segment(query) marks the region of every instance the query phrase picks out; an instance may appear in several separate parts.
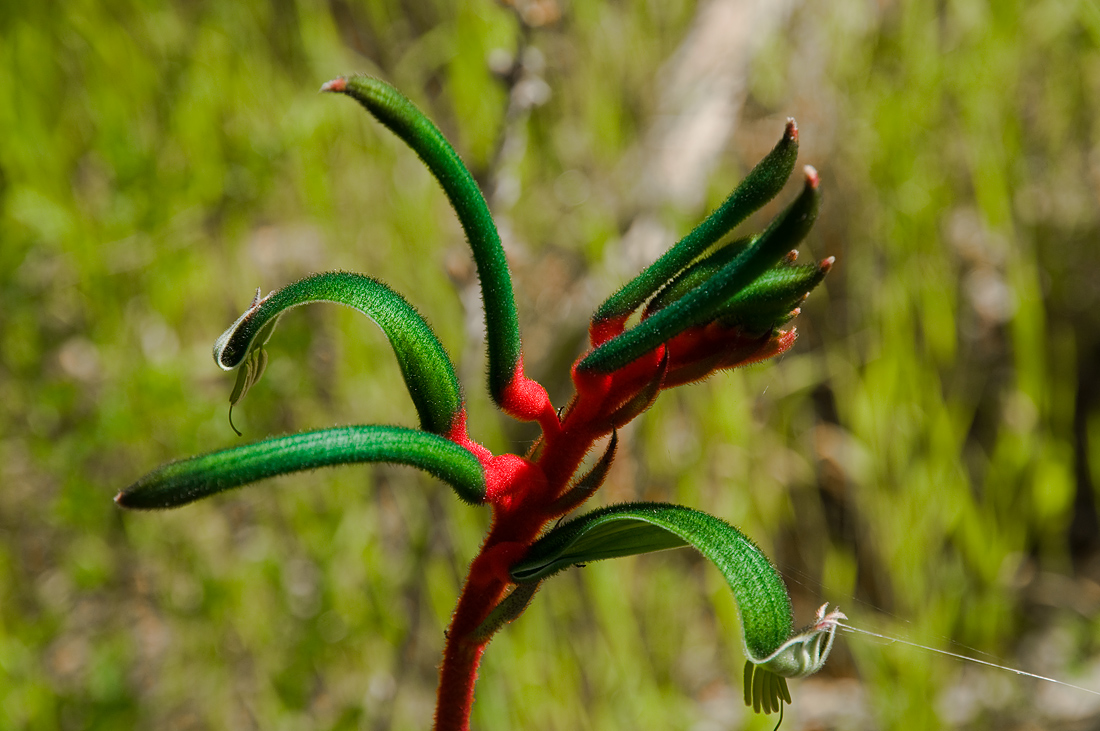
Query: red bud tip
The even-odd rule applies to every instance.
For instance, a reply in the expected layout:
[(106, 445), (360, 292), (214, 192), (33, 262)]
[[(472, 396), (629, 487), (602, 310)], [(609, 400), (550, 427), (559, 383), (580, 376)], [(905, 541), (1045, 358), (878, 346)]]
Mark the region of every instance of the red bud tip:
[(810, 188), (815, 189), (819, 186), (819, 176), (815, 168), (809, 164), (804, 167), (804, 172), (806, 183)]
[(792, 141), (797, 142), (798, 140), (798, 130), (796, 122), (792, 116), (787, 119), (784, 137)]
[(347, 80), (343, 77), (339, 77), (323, 84), (320, 90), (322, 92), (343, 92), (346, 90)]
[(820, 262), (819, 266), (819, 270), (824, 274), (829, 272), (833, 266), (835, 262), (835, 256), (830, 256)]
[(797, 260), (798, 254), (798, 250), (791, 250), (784, 258), (784, 263), (789, 264), (794, 264)]

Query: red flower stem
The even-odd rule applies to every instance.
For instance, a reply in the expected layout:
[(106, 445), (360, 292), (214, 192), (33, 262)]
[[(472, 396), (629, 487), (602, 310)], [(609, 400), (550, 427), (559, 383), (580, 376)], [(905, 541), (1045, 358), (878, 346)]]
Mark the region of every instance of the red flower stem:
[(492, 579), (488, 585), (475, 590), (471, 588), (475, 578), (473, 566), (455, 611), (447, 637), (440, 674), (434, 729), (438, 731), (468, 731), (478, 667), (487, 642), (470, 640), (472, 632), (502, 597), (505, 586), (503, 582)]
[(523, 378), (525, 401), (515, 397), (509, 405), (526, 404), (526, 415), (543, 423), (543, 437), (525, 460), (509, 454), (496, 457), (467, 437), (464, 412), (459, 415), (448, 437), (477, 454), (485, 468), (488, 487), (486, 498), (493, 506), (494, 516), (490, 532), (471, 566), (448, 631), (440, 674), (434, 727), (436, 731), (468, 731), (479, 664), (489, 639), (476, 632), (512, 584), (508, 570), (521, 558), (548, 522), (560, 516), (553, 503), (569, 488), (569, 483), (597, 439), (611, 432), (608, 409), (615, 407), (646, 385), (661, 359), (657, 352), (588, 390), (578, 383), (578, 394), (566, 412), (564, 422), (560, 422), (539, 384)]
[[(478, 667), (489, 638), (474, 639), (476, 630), (502, 599), (509, 584), (508, 569), (522, 554), (538, 534), (546, 521), (508, 521), (509, 513), (495, 509), (494, 522), (486, 541), (472, 563), (448, 631), (440, 673), (434, 731), (468, 731)], [(528, 534), (516, 536), (517, 532)]]

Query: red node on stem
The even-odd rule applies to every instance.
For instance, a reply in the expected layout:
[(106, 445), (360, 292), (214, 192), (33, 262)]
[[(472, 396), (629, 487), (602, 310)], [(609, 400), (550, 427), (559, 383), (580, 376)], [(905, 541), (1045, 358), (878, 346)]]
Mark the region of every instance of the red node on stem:
[(471, 581), (479, 585), (485, 585), (492, 581), (496, 581), (504, 585), (513, 583), (510, 572), (511, 567), (523, 559), (528, 549), (528, 543), (520, 542), (502, 542), (489, 547), (477, 557), (471, 566), (470, 573)]
[(544, 387), (536, 381), (525, 376), (521, 359), (516, 367), (513, 377), (501, 394), (500, 407), (504, 412), (522, 421), (537, 421), (547, 435), (558, 433), (560, 425), (556, 412)]
[(449, 430), (445, 436), (449, 440), (468, 450), (475, 455), (484, 468), (493, 457), (491, 451), (469, 438), (467, 427), (467, 413), (464, 408), (456, 414)]
[(546, 475), (538, 465), (517, 455), (506, 453), (492, 458), (485, 466), (486, 482), (486, 501), (502, 512), (509, 513), (529, 498), (544, 493), (547, 483)]

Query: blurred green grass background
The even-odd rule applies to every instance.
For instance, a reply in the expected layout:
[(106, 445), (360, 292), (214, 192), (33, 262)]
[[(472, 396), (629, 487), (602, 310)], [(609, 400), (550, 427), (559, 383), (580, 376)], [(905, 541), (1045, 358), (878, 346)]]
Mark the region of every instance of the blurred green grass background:
[[(231, 380), (210, 362), (210, 343), (252, 298), (311, 271), (344, 268), (382, 277), (424, 311), (460, 364), (472, 409), (472, 434), (496, 450), (524, 450), (534, 433), (497, 417), (484, 397), (477, 292), (460, 232), (436, 186), (412, 154), (349, 101), (316, 94), (319, 84), (343, 72), (372, 72), (391, 80), (439, 122), (488, 192), (513, 263), (530, 369), (563, 404), (588, 315), (599, 301), (703, 217), (778, 138), (787, 115), (800, 121), (803, 160), (821, 171), (826, 204), (802, 257), (838, 256), (838, 264), (796, 322), (802, 338), (782, 360), (669, 394), (625, 433), (619, 459), (600, 500), (674, 500), (727, 518), (755, 537), (788, 578), (801, 622), (824, 600), (840, 604), (855, 625), (1100, 688), (1100, 550), (1095, 489), (1100, 480), (1100, 146), (1100, 12), (1094, 0), (774, 1), (494, 2), (80, 0), (0, 6), (0, 729), (415, 729), (429, 727), (443, 630), (487, 518), (410, 469), (358, 467), (283, 478), (170, 513), (121, 514), (113, 493), (159, 463), (235, 443), (225, 416)], [(689, 551), (595, 565), (553, 579), (526, 614), (493, 641), (483, 666), (473, 722), (479, 729), (772, 729), (740, 707), (741, 655), (736, 609), (718, 574)], [(784, 729), (1090, 729), (1100, 723), (1096, 697), (869, 638), (844, 636), (823, 674), (797, 684)], [(271, 344), (270, 371), (235, 413), (246, 438), (346, 422), (416, 423), (385, 340), (366, 321), (338, 308), (315, 307), (286, 316)]]

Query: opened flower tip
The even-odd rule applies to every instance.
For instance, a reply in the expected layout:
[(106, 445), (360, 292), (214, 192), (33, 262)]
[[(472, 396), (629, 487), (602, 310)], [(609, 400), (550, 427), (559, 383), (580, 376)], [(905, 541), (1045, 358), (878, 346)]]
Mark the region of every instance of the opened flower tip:
[(825, 603), (817, 610), (814, 628), (815, 631), (829, 631), (836, 627), (840, 621), (849, 619), (838, 607), (828, 612), (828, 603)]

